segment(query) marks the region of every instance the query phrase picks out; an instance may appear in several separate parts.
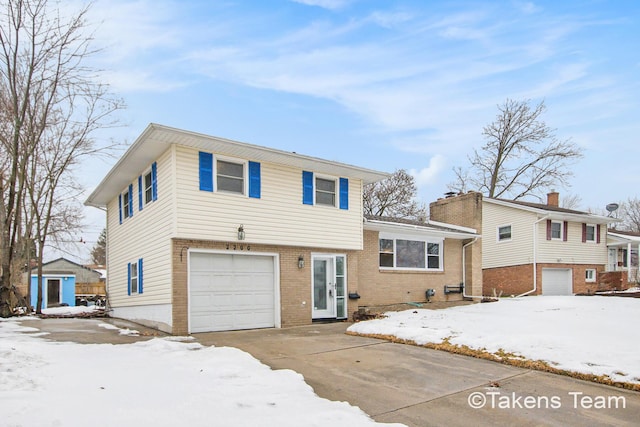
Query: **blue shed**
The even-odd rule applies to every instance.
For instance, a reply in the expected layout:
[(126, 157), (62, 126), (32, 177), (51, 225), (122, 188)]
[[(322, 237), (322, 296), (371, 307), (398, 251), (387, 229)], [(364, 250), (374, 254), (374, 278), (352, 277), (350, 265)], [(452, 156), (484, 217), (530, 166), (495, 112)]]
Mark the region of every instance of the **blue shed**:
[[(58, 272), (54, 274), (50, 273), (43, 273), (42, 280), (42, 293), (43, 299), (42, 308), (56, 307), (65, 304), (71, 306), (75, 306), (75, 287), (76, 277), (73, 273), (66, 274), (63, 272)], [(37, 274), (31, 274), (31, 305), (35, 308), (37, 301), (38, 279)]]

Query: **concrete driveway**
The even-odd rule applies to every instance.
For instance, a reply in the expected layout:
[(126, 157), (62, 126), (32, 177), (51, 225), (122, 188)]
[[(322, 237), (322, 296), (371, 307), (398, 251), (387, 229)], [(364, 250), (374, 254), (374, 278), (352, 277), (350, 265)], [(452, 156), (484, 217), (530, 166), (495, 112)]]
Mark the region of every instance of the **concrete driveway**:
[(411, 426), (517, 425), (522, 426), (557, 425), (567, 426), (602, 425), (636, 425), (640, 415), (640, 393), (632, 392), (561, 376), (517, 368), (479, 359), (369, 338), (344, 335), (349, 323), (333, 323), (283, 329), (272, 329), (194, 334), (195, 338), (204, 345), (230, 346), (242, 349), (274, 369), (291, 369), (301, 374), (318, 395), (333, 400), (346, 401), (359, 407), (379, 422), (399, 422)]
[[(503, 425), (534, 426), (548, 425), (569, 426), (613, 426), (636, 425), (640, 415), (640, 393), (632, 392), (560, 376), (506, 366), (494, 362), (375, 339), (344, 335), (349, 323), (330, 323), (291, 328), (193, 334), (194, 338), (203, 345), (230, 346), (244, 350), (274, 369), (291, 369), (301, 374), (318, 395), (331, 400), (346, 401), (361, 408), (379, 422), (397, 422), (412, 426), (434, 426)], [(167, 335), (121, 319), (44, 319), (20, 321), (24, 326), (33, 326), (48, 333), (47, 339), (85, 343), (101, 343), (124, 344)], [(99, 323), (110, 323), (122, 328), (137, 329), (142, 336), (123, 336), (116, 331), (99, 327)]]

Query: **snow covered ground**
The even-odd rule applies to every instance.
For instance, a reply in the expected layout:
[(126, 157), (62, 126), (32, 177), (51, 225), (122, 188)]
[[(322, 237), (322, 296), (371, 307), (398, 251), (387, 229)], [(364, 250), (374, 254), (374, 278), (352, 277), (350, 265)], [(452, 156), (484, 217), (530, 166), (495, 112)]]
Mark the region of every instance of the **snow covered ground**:
[(536, 296), (521, 298), (502, 299), (497, 302), (454, 307), (443, 310), (429, 310), (421, 309), (385, 313), (389, 317), (354, 324), (347, 330), (361, 334), (383, 334), (414, 341), (420, 345), (431, 343), (440, 343), (447, 337), (451, 344), (464, 345), (494, 353), (500, 350), (522, 356), (530, 360), (542, 360), (557, 368), (576, 372), (599, 375), (608, 375), (612, 380), (640, 384), (640, 299), (632, 298), (567, 296), (563, 297)]
[(185, 338), (165, 338), (125, 345), (96, 344), (86, 345), (46, 341), (38, 329), (22, 327), (17, 320), (1, 320), (0, 328), (0, 425), (5, 426), (215, 426), (366, 426), (379, 425), (360, 409), (345, 402), (334, 402), (318, 397), (300, 375), (290, 370), (272, 370), (247, 353), (228, 347), (204, 347)]

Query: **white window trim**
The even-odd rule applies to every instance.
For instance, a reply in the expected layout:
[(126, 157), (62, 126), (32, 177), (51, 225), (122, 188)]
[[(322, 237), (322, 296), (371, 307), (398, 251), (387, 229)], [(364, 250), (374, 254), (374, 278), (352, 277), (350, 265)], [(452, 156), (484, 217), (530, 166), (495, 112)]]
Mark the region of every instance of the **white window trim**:
[[(131, 270), (134, 270), (133, 269), (135, 265), (135, 270), (136, 274), (134, 276), (133, 271), (130, 272), (129, 282), (128, 284), (130, 291), (130, 296), (138, 295), (140, 294), (139, 289), (140, 291), (139, 280), (140, 274), (138, 270), (138, 261), (136, 258), (136, 260), (129, 263), (131, 266)], [(136, 284), (134, 293), (133, 289), (131, 285), (132, 285), (134, 278)]]
[[(563, 240), (564, 232), (564, 222), (562, 221), (558, 221), (552, 220), (551, 223), (551, 240), (561, 241)], [(558, 237), (554, 237), (553, 234), (553, 224), (560, 224), (560, 236)]]
[[(596, 281), (597, 274), (596, 269), (586, 269), (585, 272), (585, 282), (590, 283), (595, 283)], [(592, 272), (592, 278), (590, 278), (586, 277), (586, 273), (588, 272)]]
[(585, 243), (596, 243), (597, 241), (597, 235), (598, 229), (596, 224), (586, 224), (586, 227), (593, 227), (594, 231), (593, 236), (593, 240), (589, 240), (588, 235), (585, 228)]
[[(314, 173), (313, 178), (313, 205), (316, 206), (331, 208), (338, 208), (339, 206), (340, 189), (339, 188), (339, 177), (332, 176), (319, 174)], [(317, 179), (321, 179), (334, 182), (334, 204), (332, 205), (322, 203), (318, 203), (316, 198), (317, 192), (317, 184), (316, 186)]]
[[(241, 159), (218, 155), (214, 155), (213, 165), (213, 169), (214, 191), (218, 193), (225, 194), (248, 197), (248, 161)], [(238, 164), (243, 166), (243, 193), (233, 192), (235, 191), (220, 190), (218, 179), (218, 175), (217, 171), (218, 161), (222, 161), (230, 163)]]
[[(432, 272), (440, 272), (444, 271), (444, 238), (414, 236), (398, 234), (380, 233), (378, 237), (378, 269), (386, 271), (409, 271)], [(397, 255), (396, 240), (407, 240), (423, 242), (425, 243), (425, 268), (401, 267), (396, 267), (397, 259)], [(393, 251), (394, 267), (384, 267), (379, 265), (379, 254), (380, 256), (379, 243), (379, 239), (384, 239), (393, 240)], [(428, 268), (428, 244), (430, 243), (439, 245), (439, 252), (438, 256), (439, 262), (439, 266), (437, 269), (433, 268)]]
[[(153, 179), (152, 170), (150, 166), (142, 175), (142, 182), (143, 186), (142, 193), (143, 203), (143, 207), (145, 207), (153, 202)], [(147, 175), (151, 177), (150, 192), (151, 190), (151, 198), (148, 202), (146, 199), (146, 193), (147, 189), (146, 184), (146, 179)]]
[[(134, 207), (135, 206), (129, 206), (130, 201), (129, 192), (129, 188), (127, 185), (127, 188), (121, 193), (122, 203), (122, 217), (123, 221), (128, 219), (132, 217), (132, 216), (129, 211), (133, 211)], [(132, 193), (131, 195), (131, 203), (135, 202), (134, 201)]]
[[(496, 239), (497, 243), (502, 243), (511, 242), (513, 237), (513, 228), (512, 224), (505, 224), (501, 225), (498, 225), (496, 229)], [(501, 239), (500, 238), (500, 229), (505, 227), (510, 227), (510, 232), (511, 234), (509, 238)]]

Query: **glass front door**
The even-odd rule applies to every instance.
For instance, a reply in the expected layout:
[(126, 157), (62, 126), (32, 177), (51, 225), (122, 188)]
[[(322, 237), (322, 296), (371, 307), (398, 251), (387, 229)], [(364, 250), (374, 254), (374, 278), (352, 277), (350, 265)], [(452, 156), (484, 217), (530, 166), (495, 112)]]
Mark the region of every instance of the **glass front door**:
[(312, 303), (313, 311), (312, 315), (313, 319), (346, 318), (346, 257), (343, 255), (316, 255), (312, 257), (313, 261), (313, 282)]

